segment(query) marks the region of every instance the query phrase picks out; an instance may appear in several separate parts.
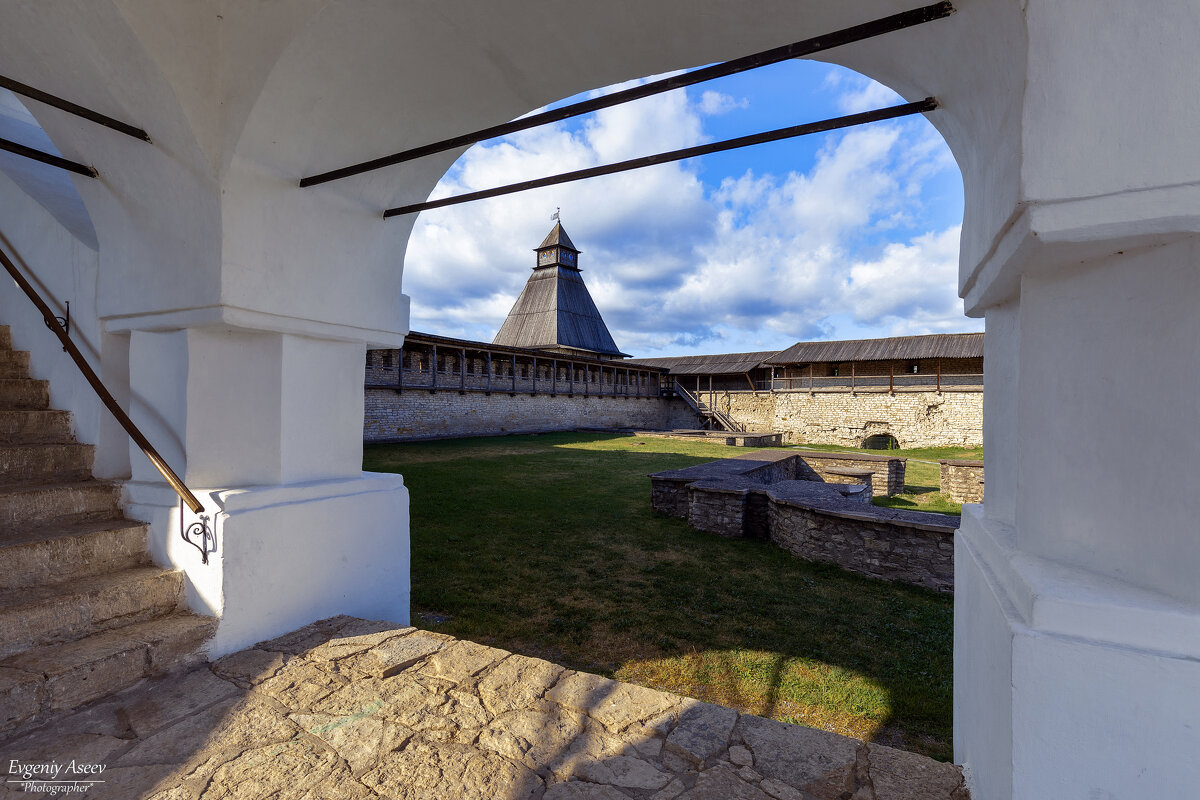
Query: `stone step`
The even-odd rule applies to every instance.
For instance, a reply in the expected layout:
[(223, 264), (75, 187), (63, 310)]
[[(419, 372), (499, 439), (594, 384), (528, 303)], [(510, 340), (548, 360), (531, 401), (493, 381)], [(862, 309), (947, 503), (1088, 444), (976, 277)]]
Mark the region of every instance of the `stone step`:
[(49, 404), (49, 386), (47, 381), (27, 379), (0, 378), (0, 409), (46, 409)]
[(0, 350), (0, 378), (29, 378), (29, 353), (25, 351)]
[(0, 445), (0, 479), (5, 485), (51, 481), (56, 482), (86, 480), (91, 476), (93, 457), (93, 447), (75, 442), (62, 442), (58, 443), (14, 444)]
[(66, 442), (71, 440), (71, 418), (69, 412), (57, 410), (22, 410), (0, 409), (0, 444), (21, 444), (57, 442)]
[(144, 523), (118, 519), (55, 524), (49, 527), (28, 528), (0, 536), (0, 591), (32, 587), (99, 575), (150, 563), (146, 548), (148, 526)]
[(112, 694), (149, 676), (175, 671), (205, 660), (203, 645), (216, 631), (216, 619), (183, 612), (176, 612), (166, 616), (102, 632), (71, 642), (40, 646), (0, 661), (0, 736), (21, 725), (30, 725), (68, 711), (80, 705)]
[(67, 642), (106, 630), (167, 615), (178, 607), (183, 584), (183, 573), (154, 566), (142, 566), (95, 576), (42, 586), (29, 586), (0, 592), (0, 660), (31, 648), (56, 642)]
[(37, 527), (55, 523), (67, 523), (92, 519), (119, 519), (118, 506), (119, 488), (112, 484), (91, 480), (60, 484), (31, 486), (0, 486), (0, 539), (29, 527)]

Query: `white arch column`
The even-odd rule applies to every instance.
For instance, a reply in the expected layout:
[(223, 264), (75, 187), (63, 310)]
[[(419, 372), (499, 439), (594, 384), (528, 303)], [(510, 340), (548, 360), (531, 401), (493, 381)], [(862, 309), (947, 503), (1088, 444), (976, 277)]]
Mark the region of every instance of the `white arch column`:
[(1020, 200), (990, 246), (973, 256), (964, 248), (961, 289), (970, 313), (987, 316), (985, 452), (988, 485), (985, 504), (966, 508), (956, 550), (955, 667), (955, 757), (967, 767), (975, 800), (1185, 797), (1194, 795), (1200, 780), (1200, 546), (1195, 467), (1200, 445), (1200, 161), (1194, 149), (1200, 114), (1188, 74), (1200, 28), (1194, 5), (1182, 0), (1157, 5), (1152, 15), (1120, 2), (1087, 3), (1044, 0), (1026, 5), (1029, 51), (1020, 138)]
[[(408, 622), (408, 495), (400, 476), (364, 474), (361, 469), (364, 367), (366, 347), (396, 347), (408, 329), (407, 299), (400, 293), (401, 265), (409, 224), (384, 224), (379, 213), (392, 192), (300, 191), (295, 182), (318, 160), (347, 163), (360, 153), (354, 136), (330, 136), (325, 128), (341, 124), (303, 103), (296, 116), (281, 114), (264, 91), (282, 54), (325, 3), (250, 4), (68, 0), (54, 3), (15, 3), (4, 6), (0, 71), (146, 129), (154, 142), (149, 145), (35, 104), (33, 113), (65, 156), (96, 165), (101, 178), (75, 181), (98, 235), (95, 303), (82, 316), (101, 321), (102, 375), (154, 445), (205, 505), (217, 539), (207, 564), (180, 536), (180, 526), (195, 519), (107, 415), (96, 437), (98, 473), (125, 482), (126, 515), (151, 522), (150, 549), (156, 561), (186, 570), (188, 604), (221, 619), (209, 654), (215, 657), (336, 613)], [(65, 268), (48, 248), (29, 248), (20, 255), (47, 278)]]

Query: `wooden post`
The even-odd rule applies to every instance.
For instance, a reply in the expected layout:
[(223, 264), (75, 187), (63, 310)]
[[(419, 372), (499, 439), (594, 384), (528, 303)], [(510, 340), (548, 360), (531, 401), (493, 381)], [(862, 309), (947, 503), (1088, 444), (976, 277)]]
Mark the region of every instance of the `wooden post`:
[(432, 378), (431, 382), (430, 391), (436, 391), (437, 387), (437, 346), (432, 344), (431, 369)]
[(460, 393), (465, 393), (466, 358), (466, 349), (462, 347), (460, 357)]
[(809, 390), (810, 398), (813, 394), (813, 365), (810, 361), (809, 370)]
[(397, 379), (397, 393), (402, 395), (404, 383), (403, 379), (404, 367), (404, 351), (403, 344), (399, 350), (399, 359)]
[(770, 382), (769, 391), (773, 393), (775, 390), (775, 383), (776, 369), (774, 365), (772, 365), (770, 375)]
[(891, 362), (889, 368), (889, 394), (894, 394), (894, 362)]
[(585, 398), (589, 393), (589, 389), (590, 365), (585, 362), (585, 370), (583, 383), (584, 385), (584, 392)]
[(711, 373), (708, 377), (708, 392), (709, 396), (708, 401), (708, 407), (710, 410), (714, 407), (713, 384), (712, 377)]
[(551, 392), (552, 396), (556, 395), (557, 383), (557, 360), (552, 358), (552, 388)]
[(568, 379), (569, 387), (569, 394), (574, 395), (575, 369), (575, 362), (570, 360), (569, 365)]
[(853, 396), (855, 389), (855, 366), (856, 362), (851, 361), (851, 392)]
[(511, 390), (512, 394), (516, 394), (516, 356), (514, 353), (511, 358)]
[(940, 387), (941, 379), (941, 369), (942, 365), (941, 363), (941, 359), (937, 359), (937, 392), (941, 394), (941, 385)]
[(536, 357), (532, 357), (532, 390), (531, 394), (536, 395), (537, 389), (537, 362)]
[(489, 349), (486, 353), (486, 366), (487, 370), (486, 391), (490, 394), (492, 386), (492, 375), (493, 369), (492, 358), (492, 354)]

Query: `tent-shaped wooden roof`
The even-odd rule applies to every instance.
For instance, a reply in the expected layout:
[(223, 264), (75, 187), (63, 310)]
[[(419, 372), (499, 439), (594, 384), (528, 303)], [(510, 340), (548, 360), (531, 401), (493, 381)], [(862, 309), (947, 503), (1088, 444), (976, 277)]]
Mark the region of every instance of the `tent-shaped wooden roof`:
[[(556, 262), (536, 266), (508, 316), (494, 339), (494, 344), (515, 347), (538, 349), (564, 348), (611, 357), (627, 357), (617, 347), (584, 283), (579, 268)], [(537, 250), (557, 246), (578, 252), (561, 226), (557, 223)]]

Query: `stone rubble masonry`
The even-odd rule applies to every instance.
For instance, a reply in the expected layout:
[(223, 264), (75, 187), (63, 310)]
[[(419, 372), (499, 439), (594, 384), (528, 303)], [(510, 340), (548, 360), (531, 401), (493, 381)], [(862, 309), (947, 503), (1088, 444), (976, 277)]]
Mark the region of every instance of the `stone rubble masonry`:
[(651, 500), (654, 510), (688, 520), (694, 529), (732, 538), (766, 538), (802, 559), (834, 564), (867, 577), (904, 582), (944, 592), (953, 591), (953, 535), (959, 524), (953, 516), (872, 506), (867, 471), (839, 468), (860, 483), (825, 483), (796, 451), (759, 452), (651, 475)]
[(694, 413), (680, 398), (605, 396), (538, 393), (494, 391), (490, 394), (449, 390), (408, 389), (398, 393), (394, 389), (367, 388), (365, 394), (364, 441), (398, 441), (433, 438), (574, 430), (582, 428), (642, 428), (654, 430), (693, 429), (700, 426)]
[[(915, 754), (822, 731), (756, 717), (681, 696), (627, 684), (441, 634), (337, 616), (185, 673), (154, 679), (0, 745), (6, 763), (76, 762), (103, 764), (102, 781), (86, 791), (88, 800), (196, 800), (294, 798), (509, 800), (836, 800), (969, 800), (960, 768)], [(0, 784), (0, 797), (26, 797), (19, 784)]]
[[(898, 392), (891, 394), (885, 391), (779, 391), (775, 392), (719, 391), (713, 393), (712, 404), (745, 429), (782, 432), (788, 444), (828, 444), (859, 447), (869, 435), (890, 434), (904, 447), (981, 446), (982, 440), (983, 392), (957, 389), (942, 391)], [(701, 399), (708, 401), (707, 392)]]
[(906, 466), (906, 458), (868, 454), (827, 453), (816, 451), (799, 451), (795, 478), (833, 483), (855, 483), (861, 473), (855, 474), (854, 470), (869, 470), (871, 474), (870, 485), (875, 496), (888, 496), (900, 493), (904, 489)]
[(940, 491), (956, 503), (981, 503), (984, 499), (984, 461), (940, 460)]

